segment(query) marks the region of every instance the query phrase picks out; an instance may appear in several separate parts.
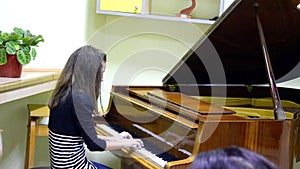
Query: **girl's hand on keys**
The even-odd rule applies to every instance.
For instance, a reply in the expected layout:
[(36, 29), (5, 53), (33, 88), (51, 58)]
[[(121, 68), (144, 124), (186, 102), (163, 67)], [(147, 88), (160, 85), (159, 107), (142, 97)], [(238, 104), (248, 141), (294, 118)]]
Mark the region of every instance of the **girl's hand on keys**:
[(133, 139), (133, 137), (127, 132), (124, 131), (120, 133), (121, 139)]
[(141, 139), (127, 139), (123, 140), (123, 148), (128, 148), (139, 149), (144, 147), (143, 143)]

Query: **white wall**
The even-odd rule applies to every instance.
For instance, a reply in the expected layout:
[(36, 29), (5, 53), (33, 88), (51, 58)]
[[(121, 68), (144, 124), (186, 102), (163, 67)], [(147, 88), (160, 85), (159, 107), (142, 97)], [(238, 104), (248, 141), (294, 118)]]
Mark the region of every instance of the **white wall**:
[(34, 34), (42, 34), (46, 42), (40, 44), (37, 50), (37, 56), (35, 61), (28, 64), (26, 67), (35, 68), (62, 68), (70, 54), (77, 48), (85, 43), (86, 20), (87, 12), (87, 2), (95, 2), (91, 0), (86, 1), (80, 0), (6, 0), (1, 0), (0, 21), (0, 30), (7, 32), (11, 32), (15, 26), (30, 30)]

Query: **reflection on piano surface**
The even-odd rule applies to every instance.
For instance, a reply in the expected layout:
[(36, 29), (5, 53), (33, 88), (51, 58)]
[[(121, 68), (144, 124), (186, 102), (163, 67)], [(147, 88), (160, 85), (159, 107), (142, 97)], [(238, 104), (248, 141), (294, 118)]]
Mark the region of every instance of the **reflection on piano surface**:
[[(96, 119), (98, 134), (113, 135), (125, 130), (135, 137), (142, 139), (145, 145), (144, 149), (134, 150), (127, 149), (113, 152), (122, 159), (122, 168), (171, 168), (179, 169), (188, 167), (198, 153), (212, 149), (234, 145), (250, 149), (266, 157), (282, 168), (287, 169), (292, 169), (295, 162), (299, 161), (300, 157), (299, 117), (300, 107), (300, 90), (291, 88), (278, 88), (286, 119), (276, 120), (274, 116), (274, 107), (269, 86), (260, 85), (268, 82), (253, 6), (254, 1), (244, 0), (237, 0), (229, 7), (216, 22), (207, 33), (207, 39), (200, 38), (197, 43), (169, 73), (163, 80), (163, 86), (113, 86), (111, 93), (111, 100), (108, 112), (104, 118)], [(295, 6), (295, 1), (287, 0), (264, 0), (259, 3), (259, 14), (266, 39), (274, 72), (276, 78), (282, 80), (288, 80), (299, 77), (300, 58), (297, 54), (300, 36), (300, 13)]]

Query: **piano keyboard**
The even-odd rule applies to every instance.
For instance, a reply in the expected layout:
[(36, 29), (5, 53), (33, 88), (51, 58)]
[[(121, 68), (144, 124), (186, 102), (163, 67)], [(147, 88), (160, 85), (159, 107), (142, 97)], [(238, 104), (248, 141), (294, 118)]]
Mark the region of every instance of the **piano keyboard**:
[[(140, 148), (142, 149), (131, 149), (131, 151), (133, 151), (139, 155), (145, 158), (146, 158), (156, 164), (160, 168), (164, 168), (164, 167), (167, 163), (167, 161), (166, 161), (144, 148)], [(119, 135), (119, 132), (115, 131), (114, 129), (109, 126), (105, 124), (97, 124), (97, 128), (98, 127), (103, 131), (107, 133), (107, 134), (111, 136), (115, 136)]]

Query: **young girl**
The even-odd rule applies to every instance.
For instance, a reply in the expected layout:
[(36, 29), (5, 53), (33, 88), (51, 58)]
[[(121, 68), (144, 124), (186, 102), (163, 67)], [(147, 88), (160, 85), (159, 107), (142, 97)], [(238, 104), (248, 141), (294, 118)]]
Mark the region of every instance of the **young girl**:
[(85, 143), (90, 151), (95, 151), (114, 150), (124, 148), (139, 148), (143, 147), (143, 142), (139, 139), (133, 139), (129, 133), (123, 132), (118, 137), (112, 137), (98, 136), (95, 129), (93, 116), (98, 110), (97, 100), (100, 94), (101, 83), (106, 66), (106, 55), (101, 51), (91, 46), (83, 46), (75, 51), (68, 60), (62, 72), (55, 88), (49, 102), (50, 114), (48, 128), (49, 126), (49, 142), (50, 160), (51, 168), (73, 168), (84, 169), (82, 168), (94, 169), (105, 168), (104, 166), (88, 160), (85, 153), (84, 144)]

